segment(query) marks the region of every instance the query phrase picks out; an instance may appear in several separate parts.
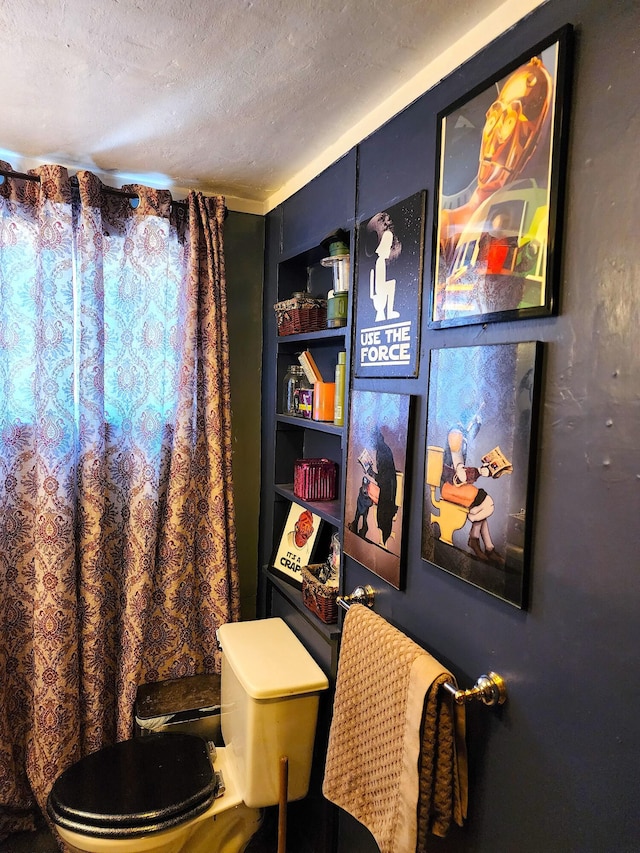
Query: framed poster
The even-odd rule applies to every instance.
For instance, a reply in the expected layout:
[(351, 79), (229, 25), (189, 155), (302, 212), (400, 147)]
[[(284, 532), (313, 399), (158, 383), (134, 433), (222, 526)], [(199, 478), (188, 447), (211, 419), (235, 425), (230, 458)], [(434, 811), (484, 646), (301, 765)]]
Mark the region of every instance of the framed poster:
[(357, 276), (354, 374), (358, 377), (414, 377), (418, 374), (423, 256), (424, 250), (424, 217), (426, 192), (421, 191), (359, 223), (357, 250)]
[(359, 390), (354, 390), (351, 395), (349, 435), (347, 453), (346, 490), (344, 514), (344, 552), (396, 588), (400, 590), (403, 553), (404, 502), (406, 487), (408, 433), (410, 419), (411, 397), (407, 395)]
[(539, 341), (433, 350), (430, 357), (423, 515), (422, 558), (474, 585), (520, 608), (525, 604), (531, 532), (531, 515), (541, 352)]
[(288, 514), (274, 558), (272, 562), (272, 567), (287, 580), (300, 587), (302, 586), (302, 575), (301, 568), (311, 563), (314, 548), (322, 521), (320, 517), (295, 502), (291, 502)]
[(434, 257), (429, 326), (436, 328), (549, 315), (557, 311), (561, 228), (568, 127), (569, 54), (572, 29), (568, 25), (499, 70), (438, 116), (440, 136), (434, 219)]

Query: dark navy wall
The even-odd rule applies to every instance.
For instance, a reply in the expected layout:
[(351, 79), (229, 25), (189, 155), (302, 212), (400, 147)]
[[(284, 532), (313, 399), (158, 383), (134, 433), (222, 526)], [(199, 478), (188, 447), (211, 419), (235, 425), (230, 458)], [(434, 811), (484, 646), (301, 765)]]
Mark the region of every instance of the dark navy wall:
[(260, 404), (262, 373), (261, 369), (263, 294), (263, 267), (265, 244), (265, 222), (263, 217), (230, 211), (225, 222), (225, 258), (227, 291), (233, 447), (233, 471), (235, 494), (236, 525), (239, 532), (237, 547), (240, 577), (241, 612), (244, 619), (255, 618), (256, 608), (256, 575), (255, 556), (258, 540), (259, 490), (255, 487), (260, 475), (260, 437), (255, 430), (256, 416)]
[[(638, 256), (640, 113), (637, 106), (640, 77), (640, 4), (635, 0), (551, 0), (491, 46), (495, 56), (508, 61), (567, 22), (576, 27), (559, 316), (551, 318), (442, 330), (426, 329), (435, 166), (436, 113), (466, 91), (483, 71), (487, 53), (481, 53), (357, 147), (357, 221), (423, 188), (429, 193), (421, 365), (418, 379), (377, 381), (376, 388), (416, 395), (413, 479), (408, 503), (409, 527), (405, 543), (408, 559), (405, 590), (396, 591), (348, 558), (344, 570), (346, 592), (365, 582), (379, 590), (375, 609), (450, 665), (463, 687), (491, 668), (506, 677), (510, 699), (501, 710), (469, 707), (470, 811), (467, 826), (442, 842), (434, 840), (433, 850), (511, 853), (629, 853), (640, 850), (638, 810), (640, 738), (640, 683), (637, 660), (640, 635), (640, 263)], [(546, 342), (533, 530), (532, 566), (527, 609), (521, 612), (429, 564), (420, 558), (428, 357), (430, 348), (534, 340)], [(371, 853), (367, 832), (345, 819), (342, 823), (340, 853)], [(303, 190), (294, 200), (298, 214), (306, 207)], [(373, 387), (372, 381), (357, 380), (356, 387)], [(299, 231), (293, 242), (305, 242)]]
[(311, 181), (302, 192), (296, 193), (283, 203), (281, 213), (281, 226), (280, 235), (282, 256), (290, 256), (304, 251), (317, 244), (317, 234), (321, 239), (329, 234), (338, 226), (348, 228), (353, 225), (356, 186), (354, 180), (357, 151), (352, 150), (333, 165), (329, 172)]

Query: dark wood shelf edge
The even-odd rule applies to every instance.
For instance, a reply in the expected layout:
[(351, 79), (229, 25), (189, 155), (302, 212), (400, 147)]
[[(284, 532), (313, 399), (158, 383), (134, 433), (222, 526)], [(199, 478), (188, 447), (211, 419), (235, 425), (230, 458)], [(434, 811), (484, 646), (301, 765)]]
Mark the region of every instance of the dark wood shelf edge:
[(336, 435), (341, 436), (344, 431), (344, 427), (336, 425), (330, 422), (315, 421), (311, 419), (304, 418), (280, 414), (276, 414), (276, 422), (297, 427), (304, 429), (309, 429)]
[(303, 602), (301, 589), (297, 588), (283, 580), (270, 570), (269, 566), (263, 566), (262, 571), (268, 582), (275, 586), (278, 590), (307, 620), (310, 625), (326, 640), (331, 642), (339, 639), (341, 634), (338, 624), (327, 624), (323, 622), (311, 611), (305, 606)]
[(278, 345), (283, 344), (292, 344), (325, 340), (345, 338), (348, 330), (347, 326), (337, 328), (323, 329), (313, 332), (306, 332), (289, 335), (277, 336), (276, 341)]
[(339, 500), (325, 501), (318, 502), (306, 501), (294, 494), (293, 489), (293, 484), (276, 484), (273, 488), (280, 495), (300, 505), (309, 510), (340, 530), (342, 527), (342, 517), (337, 515), (341, 512), (341, 505)]

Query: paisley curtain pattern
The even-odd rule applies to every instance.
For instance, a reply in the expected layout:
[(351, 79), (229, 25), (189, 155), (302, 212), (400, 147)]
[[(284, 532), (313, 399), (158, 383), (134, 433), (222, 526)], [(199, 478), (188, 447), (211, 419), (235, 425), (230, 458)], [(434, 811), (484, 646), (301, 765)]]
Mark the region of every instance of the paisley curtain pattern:
[(34, 800), (42, 808), (55, 777), (74, 760), (106, 744), (132, 735), (134, 698), (139, 683), (220, 670), (215, 631), (221, 623), (240, 618), (231, 467), (231, 439), (227, 325), (223, 246), (224, 200), (191, 193), (186, 206), (172, 206), (169, 193), (136, 186), (137, 208), (126, 197), (107, 193), (95, 175), (81, 171), (73, 185), (62, 167), (40, 168), (40, 183), (6, 180), (0, 189), (0, 836), (32, 825)]

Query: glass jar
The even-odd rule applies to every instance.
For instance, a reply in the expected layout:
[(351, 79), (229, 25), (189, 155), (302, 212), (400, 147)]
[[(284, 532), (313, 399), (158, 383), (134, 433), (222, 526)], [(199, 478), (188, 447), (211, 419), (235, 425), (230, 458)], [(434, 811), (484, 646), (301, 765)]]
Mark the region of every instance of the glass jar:
[(307, 378), (301, 365), (292, 364), (290, 365), (284, 378), (283, 386), (282, 407), (282, 414), (296, 416), (301, 414), (298, 408), (298, 395), (295, 393), (300, 389), (309, 389), (312, 387)]

